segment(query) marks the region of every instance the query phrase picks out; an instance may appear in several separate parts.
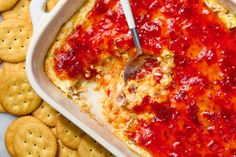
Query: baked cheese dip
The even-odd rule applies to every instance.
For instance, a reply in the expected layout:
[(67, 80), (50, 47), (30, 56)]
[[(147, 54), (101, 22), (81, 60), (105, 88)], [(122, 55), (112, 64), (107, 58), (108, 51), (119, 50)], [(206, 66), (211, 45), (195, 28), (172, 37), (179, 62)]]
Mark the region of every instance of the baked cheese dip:
[(236, 157), (236, 28), (236, 17), (215, 0), (130, 0), (141, 43), (144, 53), (154, 56), (145, 62), (125, 84), (123, 80), (124, 66), (136, 51), (135, 46), (121, 7), (119, 0), (87, 0), (74, 16), (62, 27), (55, 41), (49, 50), (45, 62), (45, 70), (49, 78), (58, 88), (87, 112), (90, 112), (91, 105), (88, 96), (89, 86), (101, 94), (101, 101), (96, 104), (101, 106), (102, 115), (112, 127), (115, 134), (134, 151), (141, 156), (168, 157), (181, 157), (185, 156), (198, 157), (204, 156), (215, 157)]

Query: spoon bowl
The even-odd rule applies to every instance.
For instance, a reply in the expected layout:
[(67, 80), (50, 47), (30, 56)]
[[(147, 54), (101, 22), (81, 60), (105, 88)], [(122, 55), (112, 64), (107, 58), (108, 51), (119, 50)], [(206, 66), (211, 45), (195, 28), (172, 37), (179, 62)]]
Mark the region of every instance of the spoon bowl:
[(136, 56), (129, 61), (126, 65), (124, 71), (124, 80), (126, 83), (128, 79), (135, 75), (138, 70), (138, 68), (139, 70), (141, 66), (145, 64), (145, 63), (148, 59), (153, 58), (153, 56), (144, 54), (142, 54), (137, 56)]
[(150, 55), (147, 55), (143, 53), (139, 39), (135, 24), (135, 23), (132, 12), (130, 5), (129, 0), (120, 0), (122, 8), (124, 12), (126, 19), (127, 22), (131, 32), (136, 48), (137, 49), (136, 54), (134, 57), (130, 58), (130, 59), (127, 63), (124, 69), (124, 82), (126, 83), (127, 80), (134, 75), (137, 70), (144, 64), (147, 58), (150, 58)]

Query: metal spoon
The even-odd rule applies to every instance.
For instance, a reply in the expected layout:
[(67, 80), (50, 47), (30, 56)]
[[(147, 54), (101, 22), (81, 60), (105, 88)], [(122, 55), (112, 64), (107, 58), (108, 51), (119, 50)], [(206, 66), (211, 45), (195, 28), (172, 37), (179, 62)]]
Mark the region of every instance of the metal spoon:
[[(126, 65), (124, 71), (124, 79), (125, 83), (131, 76), (133, 76), (140, 66), (143, 65), (148, 58), (151, 58), (151, 56), (147, 55), (144, 54), (141, 47), (135, 23), (130, 5), (129, 0), (120, 0), (122, 8), (124, 12), (127, 22), (133, 38), (137, 51), (134, 57), (131, 58)], [(236, 14), (236, 0), (217, 0), (221, 3), (227, 8), (231, 13)]]
[(135, 22), (133, 16), (129, 1), (130, 0), (120, 0), (122, 8), (124, 12), (127, 22), (133, 38), (135, 45), (137, 50), (135, 56), (130, 59), (126, 65), (124, 71), (124, 79), (125, 83), (131, 76), (133, 76), (140, 66), (144, 63), (147, 58), (150, 58), (150, 56), (144, 54), (141, 47), (138, 35), (136, 28)]

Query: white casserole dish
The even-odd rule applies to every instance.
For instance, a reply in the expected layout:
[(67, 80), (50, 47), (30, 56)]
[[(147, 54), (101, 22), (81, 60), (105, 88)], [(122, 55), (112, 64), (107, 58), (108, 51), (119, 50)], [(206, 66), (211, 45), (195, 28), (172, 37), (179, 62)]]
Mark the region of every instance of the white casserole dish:
[(34, 30), (30, 45), (28, 49), (26, 63), (27, 74), (29, 81), (33, 88), (42, 98), (63, 115), (88, 134), (95, 139), (102, 145), (106, 148), (116, 156), (120, 157), (137, 156), (131, 151), (116, 137), (109, 130), (107, 126), (100, 125), (91, 117), (87, 114), (79, 110), (78, 106), (74, 102), (69, 99), (56, 87), (50, 82), (44, 70), (44, 60), (47, 53), (48, 49), (55, 38), (63, 23), (65, 23), (78, 9), (85, 0), (60, 0), (56, 7), (49, 13), (45, 13), (43, 8), (46, 0), (32, 0), (30, 8), (33, 26)]

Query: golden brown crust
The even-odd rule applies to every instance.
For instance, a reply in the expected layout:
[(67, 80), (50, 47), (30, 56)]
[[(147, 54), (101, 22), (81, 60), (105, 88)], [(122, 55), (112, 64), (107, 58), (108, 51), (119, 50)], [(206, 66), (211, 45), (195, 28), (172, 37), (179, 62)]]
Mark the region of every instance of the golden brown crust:
[(222, 21), (223, 22), (224, 22), (227, 27), (227, 28), (231, 29), (236, 27), (236, 16), (228, 11), (225, 7), (220, 4), (219, 3), (217, 0), (205, 0), (205, 4), (215, 12)]

